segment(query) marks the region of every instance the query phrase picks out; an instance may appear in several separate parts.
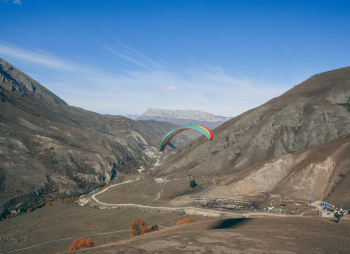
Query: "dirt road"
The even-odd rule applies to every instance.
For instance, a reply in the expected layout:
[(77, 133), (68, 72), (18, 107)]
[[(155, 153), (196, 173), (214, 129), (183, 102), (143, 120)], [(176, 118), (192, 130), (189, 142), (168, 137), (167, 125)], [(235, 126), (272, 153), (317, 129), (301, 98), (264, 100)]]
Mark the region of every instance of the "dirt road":
[(163, 207), (155, 206), (150, 206), (153, 202), (159, 199), (163, 189), (157, 195), (157, 197), (146, 205), (137, 204), (133, 203), (106, 203), (101, 201), (97, 199), (97, 196), (105, 192), (109, 189), (115, 187), (119, 185), (132, 183), (140, 180), (142, 178), (136, 178), (138, 179), (128, 180), (124, 182), (112, 185), (92, 195), (92, 199), (99, 204), (104, 206), (115, 207), (136, 207), (144, 209), (160, 210), (171, 211), (182, 211), (187, 214), (194, 215), (200, 215), (213, 217), (217, 217), (224, 216), (237, 218), (238, 217), (243, 217), (247, 218), (259, 216), (271, 216), (275, 217), (296, 216), (300, 215), (290, 215), (273, 213), (255, 212), (249, 212), (241, 213), (233, 212), (217, 209), (217, 210), (205, 208), (190, 206), (182, 207), (184, 206), (175, 207), (161, 206)]

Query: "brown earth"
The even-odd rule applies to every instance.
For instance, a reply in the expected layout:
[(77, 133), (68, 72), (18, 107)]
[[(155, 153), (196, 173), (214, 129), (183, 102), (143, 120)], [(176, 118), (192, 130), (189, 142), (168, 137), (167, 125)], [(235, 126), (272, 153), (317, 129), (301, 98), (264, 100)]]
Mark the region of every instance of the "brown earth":
[(146, 222), (149, 227), (157, 225), (161, 228), (173, 227), (178, 221), (184, 219), (185, 217), (199, 221), (209, 219), (202, 216), (183, 215), (181, 212), (151, 211), (153, 212), (132, 208), (116, 209), (97, 209), (75, 205), (58, 204), (51, 206), (41, 208), (29, 213), (23, 214), (0, 222), (0, 253), (15, 253), (22, 254), (31, 253), (40, 254), (55, 253), (67, 251), (73, 240), (83, 236), (90, 239), (98, 246), (109, 243), (116, 237), (120, 240), (128, 239), (130, 235), (130, 225), (136, 218), (140, 217)]
[(243, 218), (214, 220), (198, 222), (162, 230), (133, 238), (129, 240), (125, 240), (99, 247), (79, 251), (76, 253), (291, 253), (350, 253), (350, 247), (349, 243), (350, 235), (350, 220), (343, 220), (338, 224), (332, 219), (305, 217), (284, 217), (274, 218), (262, 217), (250, 219)]

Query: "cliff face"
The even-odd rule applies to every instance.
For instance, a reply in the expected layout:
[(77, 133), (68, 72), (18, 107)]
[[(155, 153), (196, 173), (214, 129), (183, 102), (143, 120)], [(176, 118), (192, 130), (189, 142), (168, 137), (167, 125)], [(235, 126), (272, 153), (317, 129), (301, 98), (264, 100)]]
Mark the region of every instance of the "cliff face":
[[(223, 175), (231, 175), (234, 187), (230, 188), (230, 194), (239, 193), (256, 194), (266, 190), (271, 191), (275, 190), (286, 195), (279, 186), (287, 186), (287, 177), (296, 164), (302, 161), (302, 157), (309, 158), (307, 153), (294, 158), (294, 154), (327, 142), (336, 140), (350, 133), (350, 112), (349, 108), (350, 96), (350, 68), (344, 68), (316, 75), (282, 95), (223, 124), (213, 131), (214, 139), (209, 142), (202, 138), (199, 142), (190, 144), (167, 156), (163, 171), (169, 173), (198, 175), (202, 174)], [(335, 182), (324, 176), (326, 180), (322, 183), (317, 179), (318, 184), (310, 184), (313, 190), (301, 191), (294, 195), (304, 199), (321, 197), (325, 198), (330, 195), (331, 185)], [(340, 168), (328, 166), (338, 162), (335, 150), (330, 150), (326, 157), (334, 158), (319, 164), (332, 169), (330, 175)], [(245, 172), (255, 165), (262, 167), (249, 177), (245, 176)], [(276, 159), (275, 164), (270, 161), (271, 167), (264, 170), (262, 164), (272, 159)], [(305, 172), (316, 171), (320, 166), (309, 166)], [(309, 177), (316, 182), (316, 175)], [(341, 174), (346, 174), (346, 169), (342, 169)], [(295, 180), (290, 186), (295, 185), (299, 180)], [(324, 189), (320, 190), (320, 185), (324, 184)], [(294, 192), (287, 187), (289, 194)], [(345, 160), (343, 165), (348, 165)], [(269, 182), (275, 182), (271, 186)], [(300, 179), (304, 178), (299, 174)]]
[(209, 128), (213, 129), (217, 127), (231, 118), (226, 117), (218, 116), (209, 113), (196, 110), (171, 110), (153, 109), (149, 108), (146, 112), (141, 115), (127, 115), (128, 118), (135, 120), (148, 120), (152, 119), (157, 121), (168, 122), (175, 124), (179, 126), (183, 126), (193, 124), (197, 124), (204, 125)]

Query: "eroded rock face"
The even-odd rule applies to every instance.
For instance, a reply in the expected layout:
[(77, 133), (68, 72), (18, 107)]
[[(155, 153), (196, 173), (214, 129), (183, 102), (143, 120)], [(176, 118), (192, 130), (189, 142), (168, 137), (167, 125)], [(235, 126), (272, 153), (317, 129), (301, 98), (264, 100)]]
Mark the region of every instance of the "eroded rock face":
[[(321, 179), (328, 176), (320, 173), (322, 168), (328, 166), (330, 172), (334, 172), (338, 162), (333, 159), (326, 161), (318, 161), (317, 164), (305, 166), (303, 176), (300, 171), (297, 178), (288, 178), (292, 171), (287, 171), (293, 169), (307, 154), (301, 155), (297, 158), (294, 154), (327, 142), (334, 141), (350, 133), (350, 113), (349, 109), (350, 93), (350, 68), (345, 68), (316, 75), (282, 95), (225, 123), (213, 131), (214, 139), (209, 142), (203, 138), (168, 155), (161, 172), (178, 174), (207, 175), (231, 175), (238, 187), (232, 187), (231, 193), (255, 193), (261, 191), (270, 191), (277, 190), (282, 181), (285, 185), (291, 181), (289, 186), (299, 186), (295, 184), (301, 179), (310, 179), (302, 185), (312, 187), (293, 191), (288, 187), (289, 195), (306, 198), (326, 197), (330, 194), (331, 182), (325, 183), (309, 172), (317, 172)], [(276, 159), (275, 163), (269, 162), (270, 167), (259, 164), (261, 168), (250, 175), (246, 176), (247, 169), (258, 163), (266, 161), (272, 159)], [(332, 158), (331, 151), (326, 157)], [(310, 174), (310, 178), (305, 177)]]
[[(328, 142), (300, 152), (285, 155), (256, 164), (244, 170), (245, 172), (238, 177), (235, 175), (230, 175), (223, 179), (221, 185), (203, 194), (210, 197), (229, 197), (235, 199), (244, 197), (257, 195), (260, 193), (269, 193), (276, 194), (296, 200), (328, 200), (342, 204), (350, 204), (350, 195), (341, 191), (348, 188), (348, 173), (350, 169), (350, 157), (346, 156), (350, 153), (350, 135), (346, 137), (337, 139), (336, 141)], [(333, 198), (338, 194), (339, 195), (337, 199)]]

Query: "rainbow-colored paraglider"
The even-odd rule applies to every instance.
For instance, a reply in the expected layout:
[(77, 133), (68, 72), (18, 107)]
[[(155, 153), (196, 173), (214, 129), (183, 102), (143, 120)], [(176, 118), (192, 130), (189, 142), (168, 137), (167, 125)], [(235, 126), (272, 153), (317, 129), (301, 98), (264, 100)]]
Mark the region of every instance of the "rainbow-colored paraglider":
[(163, 138), (160, 144), (159, 150), (160, 152), (164, 150), (166, 146), (173, 137), (179, 133), (186, 130), (190, 129), (194, 129), (200, 131), (207, 136), (208, 140), (212, 140), (213, 139), (213, 135), (211, 131), (211, 130), (204, 126), (200, 125), (187, 125), (189, 126), (180, 127), (173, 130), (166, 134)]

